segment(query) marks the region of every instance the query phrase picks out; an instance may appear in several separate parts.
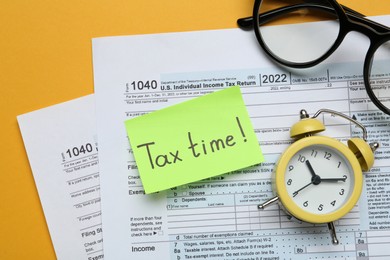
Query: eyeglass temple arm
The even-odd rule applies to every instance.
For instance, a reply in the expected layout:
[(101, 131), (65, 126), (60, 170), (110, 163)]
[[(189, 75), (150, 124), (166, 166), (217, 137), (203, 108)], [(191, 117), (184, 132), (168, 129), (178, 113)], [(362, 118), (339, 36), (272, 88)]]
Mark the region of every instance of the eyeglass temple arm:
[(390, 28), (382, 24), (376, 22), (367, 18), (363, 17), (356, 16), (353, 14), (348, 14), (348, 18), (356, 22), (362, 23), (367, 25), (379, 32), (385, 33), (390, 31)]
[[(270, 21), (280, 16), (300, 9), (309, 7), (315, 9), (319, 9), (325, 11), (329, 13), (334, 13), (334, 9), (331, 7), (321, 2), (321, 0), (316, 2), (318, 3), (313, 3), (297, 4), (283, 7), (260, 14), (259, 15), (259, 21), (260, 25)], [(238, 19), (237, 22), (238, 26), (242, 29), (249, 29), (253, 28), (253, 16), (247, 17)], [(349, 8), (342, 5), (343, 8), (347, 14), (352, 14), (360, 17), (364, 17), (364, 15), (357, 12)]]

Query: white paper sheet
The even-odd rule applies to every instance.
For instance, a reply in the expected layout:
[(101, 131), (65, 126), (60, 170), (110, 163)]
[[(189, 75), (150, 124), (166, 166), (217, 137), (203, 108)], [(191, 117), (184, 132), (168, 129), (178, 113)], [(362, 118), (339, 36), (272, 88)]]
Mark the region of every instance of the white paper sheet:
[[(340, 48), (324, 63), (310, 70), (300, 71), (286, 70), (275, 65), (265, 57), (252, 32), (233, 29), (211, 31), (120, 37), (97, 38), (93, 40), (93, 52), (101, 181), (105, 257), (109, 259), (242, 259), (323, 258), (342, 257), (354, 259), (365, 259), (368, 255), (388, 257), (390, 253), (384, 246), (389, 244), (389, 228), (387, 195), (381, 195), (380, 204), (375, 204), (376, 189), (375, 182), (383, 183), (384, 194), (390, 193), (390, 186), (382, 180), (390, 178), (389, 147), (389, 117), (382, 114), (370, 103), (362, 86), (363, 61), (368, 46), (366, 38), (355, 33), (348, 36)], [(266, 160), (260, 167), (247, 169), (152, 195), (144, 195), (142, 187), (126, 134), (123, 122), (127, 119), (235, 84), (239, 84)], [(295, 223), (287, 219), (284, 213), (276, 205), (261, 212), (256, 206), (271, 196), (270, 174), (280, 153), (291, 143), (288, 132), (292, 124), (298, 120), (298, 111), (304, 108), (312, 115), (318, 108), (330, 108), (353, 116), (369, 126), (370, 141), (379, 141), (383, 144), (377, 152), (376, 162), (371, 174), (366, 176), (361, 202), (348, 215), (337, 222), (336, 226), (341, 245), (332, 246), (326, 226)], [(321, 118), (327, 126), (326, 134), (345, 141), (351, 136), (360, 135), (359, 131), (347, 122), (328, 116)], [(390, 25), (390, 17), (376, 18)]]
[(58, 259), (103, 259), (100, 201), (100, 190), (97, 147), (95, 107), (95, 97), (91, 95), (74, 100), (25, 114), (17, 117), (32, 170), (56, 254)]

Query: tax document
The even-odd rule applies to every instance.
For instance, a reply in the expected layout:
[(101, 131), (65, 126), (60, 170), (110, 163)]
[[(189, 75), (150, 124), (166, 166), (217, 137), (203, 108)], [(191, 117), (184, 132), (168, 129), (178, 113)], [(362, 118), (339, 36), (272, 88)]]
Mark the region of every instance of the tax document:
[(95, 100), (93, 94), (84, 97), (25, 114), (17, 117), (30, 164), (46, 219), (54, 248), (58, 259), (84, 259), (88, 260), (103, 259), (103, 246), (100, 203), (100, 191), (97, 138), (96, 133)]
[[(93, 54), (95, 93), (97, 101), (97, 127), (99, 139), (99, 158), (100, 162), (104, 251), (107, 259), (310, 259), (388, 259), (390, 255), (390, 146), (390, 118), (382, 113), (372, 104), (365, 91), (363, 81), (363, 63), (368, 44), (367, 38), (358, 34), (350, 34), (339, 49), (325, 62), (309, 70), (288, 70), (277, 66), (264, 55), (252, 32), (232, 29), (222, 30), (135, 36), (111, 37), (93, 39)], [(264, 162), (259, 165), (151, 194), (145, 194), (127, 135), (124, 122), (129, 119), (225, 88), (240, 85), (244, 101), (264, 156)], [(364, 187), (359, 203), (345, 216), (334, 223), (340, 245), (332, 245), (327, 225), (314, 225), (290, 220), (276, 203), (260, 211), (257, 206), (273, 196), (271, 174), (280, 155), (293, 141), (288, 134), (291, 126), (299, 120), (299, 111), (304, 108), (312, 116), (319, 108), (327, 108), (341, 112), (355, 118), (368, 128), (368, 142), (380, 142), (380, 148), (376, 151), (374, 168), (364, 175)], [(327, 130), (321, 133), (344, 142), (353, 136), (362, 137), (361, 130), (343, 118), (326, 114), (320, 117)], [(374, 85), (389, 95), (390, 74), (376, 76)], [(390, 24), (390, 17), (376, 17), (379, 22)]]

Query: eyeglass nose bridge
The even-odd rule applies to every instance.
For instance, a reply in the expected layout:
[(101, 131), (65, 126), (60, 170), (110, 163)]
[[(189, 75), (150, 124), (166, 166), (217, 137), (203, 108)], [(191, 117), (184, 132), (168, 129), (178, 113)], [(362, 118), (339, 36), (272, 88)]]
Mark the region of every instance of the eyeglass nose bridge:
[(370, 39), (371, 43), (371, 45), (373, 45), (383, 39), (383, 35), (387, 33), (384, 33), (378, 32), (374, 26), (373, 26), (375, 23), (370, 24), (370, 21), (369, 21), (364, 18), (358, 18), (353, 15), (347, 15), (348, 22), (347, 25), (341, 28), (343, 30), (344, 28), (344, 32), (345, 36), (348, 33), (353, 31), (358, 32), (366, 36)]

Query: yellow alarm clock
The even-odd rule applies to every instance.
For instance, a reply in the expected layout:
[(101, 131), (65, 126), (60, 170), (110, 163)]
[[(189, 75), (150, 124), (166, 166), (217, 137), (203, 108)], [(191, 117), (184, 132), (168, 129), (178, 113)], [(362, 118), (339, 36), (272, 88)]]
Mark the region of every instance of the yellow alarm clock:
[[(281, 156), (273, 172), (272, 180), (275, 197), (259, 205), (258, 209), (264, 209), (267, 205), (278, 202), (290, 218), (293, 217), (301, 221), (317, 224), (327, 224), (331, 235), (333, 244), (339, 244), (333, 221), (339, 219), (345, 215), (352, 209), (359, 199), (363, 185), (362, 171), (368, 171), (374, 163), (374, 152), (379, 146), (378, 142), (367, 144), (367, 132), (365, 127), (355, 120), (339, 112), (327, 109), (320, 109), (311, 119), (305, 110), (300, 111), (300, 121), (291, 127), (290, 136), (298, 140), (291, 144)], [(363, 138), (353, 138), (348, 141), (348, 146), (333, 138), (325, 136), (315, 136), (315, 134), (325, 130), (324, 125), (316, 118), (322, 113), (328, 113), (339, 116), (355, 124), (363, 130)]]

